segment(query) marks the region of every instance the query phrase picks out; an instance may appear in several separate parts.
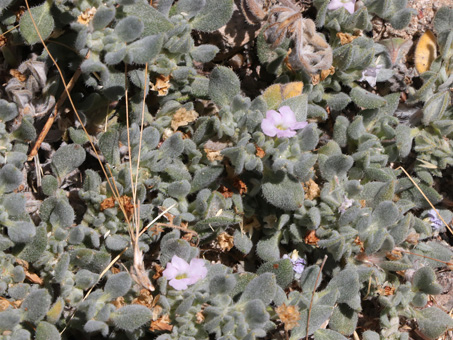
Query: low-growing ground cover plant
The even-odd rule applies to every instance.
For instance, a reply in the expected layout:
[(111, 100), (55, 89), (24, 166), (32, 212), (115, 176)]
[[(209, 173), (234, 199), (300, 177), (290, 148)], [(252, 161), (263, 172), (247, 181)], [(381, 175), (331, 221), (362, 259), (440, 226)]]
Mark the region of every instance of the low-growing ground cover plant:
[[(373, 18), (379, 18), (397, 29), (405, 28), (414, 14), (404, 1), (356, 0), (273, 1), (241, 0), (236, 10), (233, 0), (132, 0), (36, 1), (0, 0), (0, 77), (6, 81), (0, 92), (0, 262), (0, 339), (275, 339), (411, 339), (407, 325), (414, 325), (421, 337), (436, 339), (453, 327), (449, 312), (433, 304), (431, 298), (444, 290), (435, 277), (439, 269), (451, 270), (452, 249), (438, 240), (449, 232), (453, 213), (443, 206), (439, 188), (452, 162), (453, 8), (439, 8), (434, 19), (434, 32), (423, 39), (435, 39), (439, 50), (427, 56), (418, 44), (419, 83), (400, 81), (405, 49), (395, 54), (395, 48), (408, 43), (398, 38), (372, 39)], [(251, 97), (239, 76), (219, 56), (221, 47), (206, 43), (195, 33), (221, 30), (238, 13), (256, 27), (257, 39), (249, 42), (249, 57), (261, 68), (262, 94)], [(410, 117), (404, 115), (402, 103), (417, 108)]]

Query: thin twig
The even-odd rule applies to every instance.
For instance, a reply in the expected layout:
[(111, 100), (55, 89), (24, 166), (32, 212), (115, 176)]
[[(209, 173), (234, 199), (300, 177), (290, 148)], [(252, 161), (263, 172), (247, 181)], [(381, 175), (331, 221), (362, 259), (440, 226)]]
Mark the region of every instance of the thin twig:
[(46, 51), (57, 69), (63, 84), (69, 100), (72, 108), (84, 131), (94, 152), (96, 155), (99, 163), (109, 185), (114, 193), (113, 187), (108, 177), (104, 166), (101, 160), (91, 137), (88, 133), (78, 112), (73, 101), (67, 84), (64, 78), (63, 73), (55, 59), (49, 50), (43, 38), (31, 13), (29, 4), (27, 0), (25, 0), (26, 7), (36, 32), (43, 46)]
[(15, 26), (5, 32), (4, 32), (1, 34), (0, 35), (1, 36), (3, 37), (4, 36), (8, 33), (15, 29), (19, 27), (20, 26), (19, 24)]
[[(144, 79), (144, 93), (142, 105), (141, 118), (141, 123), (139, 141), (138, 156), (137, 160), (136, 173), (135, 184), (136, 184), (134, 189), (135, 193), (135, 198), (137, 195), (138, 179), (140, 162), (141, 154), (142, 139), (143, 135), (144, 121), (145, 103), (147, 91), (148, 83), (147, 85), (148, 79), (148, 63), (145, 64)], [(138, 221), (139, 217), (139, 206), (137, 202), (136, 217), (136, 221)], [(132, 162), (132, 159), (130, 159), (130, 162)]]
[[(126, 127), (128, 146), (129, 162), (131, 186), (132, 188), (132, 201), (135, 206), (136, 201), (135, 190), (133, 190), (134, 186), (133, 174), (132, 169), (132, 153), (131, 148), (130, 133), (129, 112), (128, 94), (127, 79), (127, 64), (125, 64), (125, 99), (126, 121)], [(129, 229), (129, 233), (132, 240), (134, 239), (134, 236), (131, 229), (130, 231)], [(135, 220), (135, 214), (134, 212), (133, 221)]]
[(308, 340), (309, 334), (309, 325), (310, 321), (311, 313), (314, 297), (318, 283), (322, 270), (328, 257), (329, 256), (325, 255), (319, 270), (315, 283), (313, 290), (311, 299), (309, 307), (307, 319), (306, 334), (306, 340)]
[[(65, 103), (63, 102), (67, 99), (68, 92), (64, 91), (55, 105), (53, 112), (49, 116), (49, 117), (41, 131), (33, 147), (28, 156), (28, 161), (31, 161), (38, 152), (41, 145), (58, 115), (58, 111), (60, 107)], [(68, 84), (68, 91), (71, 91), (74, 85), (82, 73), (79, 67), (71, 79)], [(86, 57), (87, 59), (89, 55), (89, 51)]]
[(143, 233), (147, 231), (147, 229), (153, 225), (156, 221), (166, 213), (171, 210), (171, 209), (177, 205), (177, 203), (175, 203), (166, 209), (153, 220), (144, 228), (140, 231), (139, 236), (140, 237)]
[[(63, 83), (67, 97), (69, 100), (72, 108), (84, 131), (97, 158), (102, 170), (111, 189), (113, 194), (116, 194), (114, 189), (103, 164), (95, 147), (91, 137), (88, 133), (79, 114), (77, 110), (70, 94), (70, 89), (64, 78), (63, 74), (58, 64), (52, 55), (42, 37), (40, 33), (36, 23), (30, 10), (28, 0), (25, 0), (26, 7), (36, 32), (39, 37), (42, 44), (58, 71), (61, 79)], [(128, 248), (125, 248), (118, 256), (113, 259), (100, 275), (99, 280), (103, 276), (120, 257), (124, 252)], [(76, 312), (74, 311), (67, 323), (65, 327), (60, 334), (63, 334), (69, 324), (69, 322)], [(93, 285), (89, 291), (82, 300), (84, 300), (87, 298), (95, 285)], [(125, 214), (125, 216), (127, 215), (124, 210), (121, 203), (120, 206)], [(115, 197), (119, 203), (120, 201), (119, 197)], [(112, 177), (112, 181), (114, 181), (113, 176)], [(110, 167), (109, 169), (111, 174)]]
[(395, 169), (397, 170), (401, 169), (411, 181), (419, 191), (435, 212), (437, 215), (445, 225), (452, 235), (453, 235), (453, 231), (451, 228), (445, 221), (431, 202), (418, 185), (408, 173), (402, 166), (399, 167)]
[[(97, 284), (101, 279), (115, 263), (129, 247), (126, 247), (126, 248), (122, 250), (120, 254), (117, 255), (101, 273), (96, 281), (91, 287), (87, 293), (86, 293), (81, 302), (85, 301), (92, 291)], [(62, 335), (69, 325), (70, 322), (74, 316), (77, 310), (76, 308), (72, 313), (68, 319), (64, 328), (63, 329), (60, 333), (60, 335)]]
[(199, 235), (196, 231), (192, 230), (179, 226), (175, 225), (172, 223), (155, 223), (156, 227), (166, 227), (176, 229), (189, 233), (193, 235), (197, 238), (197, 241), (196, 246), (198, 246), (199, 242)]
[(405, 250), (398, 247), (399, 248), (394, 248), (398, 251), (412, 255), (421, 257), (434, 261), (445, 264), (446, 266), (450, 266), (453, 264), (452, 262), (448, 262), (437, 259), (427, 256), (415, 253), (408, 251)]

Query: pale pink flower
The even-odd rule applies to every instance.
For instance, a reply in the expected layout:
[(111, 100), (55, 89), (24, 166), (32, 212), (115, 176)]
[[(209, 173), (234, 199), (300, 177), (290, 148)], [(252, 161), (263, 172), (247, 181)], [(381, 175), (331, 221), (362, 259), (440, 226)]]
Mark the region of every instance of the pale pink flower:
[(355, 10), (355, 4), (356, 0), (331, 0), (327, 8), (327, 9), (331, 10), (335, 10), (340, 8), (343, 7), (350, 13), (353, 14)]
[(170, 286), (177, 290), (184, 290), (188, 288), (188, 286), (194, 284), (200, 280), (205, 278), (207, 274), (207, 269), (204, 260), (195, 258), (190, 261), (190, 264), (183, 259), (175, 255), (172, 258), (171, 262), (168, 262), (166, 268), (163, 272), (163, 276), (169, 281)]
[(282, 106), (278, 112), (274, 110), (270, 110), (266, 112), (266, 118), (262, 120), (261, 124), (261, 128), (264, 133), (268, 136), (272, 137), (277, 136), (278, 138), (282, 138), (286, 137), (288, 138), (293, 137), (297, 134), (295, 130), (301, 129), (307, 126), (309, 124), (306, 122), (297, 122), (296, 118), (294, 113), (289, 106)]

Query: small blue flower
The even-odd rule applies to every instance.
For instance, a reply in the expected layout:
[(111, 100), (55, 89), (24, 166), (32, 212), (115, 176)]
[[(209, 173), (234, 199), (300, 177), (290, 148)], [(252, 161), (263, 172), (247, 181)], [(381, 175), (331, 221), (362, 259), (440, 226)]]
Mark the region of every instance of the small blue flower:
[(299, 256), (298, 251), (294, 250), (289, 257), (287, 254), (283, 255), (283, 259), (290, 259), (291, 262), (293, 267), (293, 271), (295, 272), (295, 277), (297, 280), (300, 279), (301, 275), (305, 268), (307, 264), (305, 259)]
[(346, 209), (350, 208), (353, 204), (354, 200), (352, 199), (348, 199), (345, 195), (343, 201), (338, 209), (338, 210), (342, 215), (346, 210)]
[(383, 66), (384, 65), (380, 64), (374, 67), (368, 67), (367, 69), (363, 70), (361, 79), (358, 80), (361, 81), (366, 81), (370, 84), (369, 85), (373, 87), (376, 86), (377, 78), (378, 74), (379, 74), (381, 69)]
[(434, 209), (432, 209), (428, 211), (427, 215), (431, 223), (431, 226), (433, 230), (438, 232), (442, 230), (444, 226), (443, 223), (439, 217)]

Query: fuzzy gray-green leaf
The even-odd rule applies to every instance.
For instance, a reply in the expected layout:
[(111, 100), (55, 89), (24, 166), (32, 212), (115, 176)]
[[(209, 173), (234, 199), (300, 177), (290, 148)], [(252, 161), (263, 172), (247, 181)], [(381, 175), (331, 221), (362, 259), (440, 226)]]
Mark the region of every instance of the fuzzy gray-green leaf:
[(69, 145), (65, 145), (59, 148), (55, 153), (52, 158), (52, 167), (53, 171), (57, 177), (61, 180), (69, 173), (77, 168), (84, 162), (86, 155), (85, 151), (81, 145), (75, 144), (71, 144)]
[[(40, 5), (32, 8), (30, 10), (39, 32), (43, 40), (46, 40), (52, 32), (54, 28), (54, 20), (50, 11), (52, 2), (47, 0)], [(20, 27), (20, 32), (23, 37), (28, 44), (31, 45), (35, 44), (41, 41), (39, 36), (34, 26), (30, 16), (30, 13), (26, 12), (21, 18), (19, 23)]]
[(445, 92), (438, 93), (431, 97), (425, 104), (423, 110), (423, 116), (422, 121), (425, 126), (432, 122), (442, 119), (443, 116), (447, 108), (451, 103), (450, 95), (448, 91), (443, 91)]
[(240, 301), (244, 302), (249, 301), (256, 299), (262, 300), (264, 304), (267, 305), (271, 302), (275, 294), (277, 288), (277, 284), (276, 279), (274, 274), (268, 273), (264, 273), (254, 279), (248, 284), (243, 293), (241, 297)]
[(263, 195), (268, 202), (277, 207), (282, 209), (291, 211), (299, 209), (302, 205), (304, 201), (304, 191), (301, 183), (290, 177), (282, 171), (278, 171), (277, 173), (269, 172), (265, 172), (263, 180), (262, 189)]
[(210, 32), (218, 29), (227, 23), (230, 19), (232, 15), (233, 11), (233, 0), (206, 0), (206, 3), (202, 9), (198, 13), (191, 22), (192, 28), (198, 30), (206, 32)]
[(384, 106), (387, 102), (386, 100), (378, 95), (372, 93), (365, 90), (360, 87), (357, 86), (351, 90), (350, 95), (353, 101), (359, 106), (368, 109), (373, 109), (378, 108)]
[(211, 98), (216, 104), (220, 106), (224, 106), (230, 104), (232, 98), (240, 92), (240, 83), (238, 78), (234, 72), (230, 69), (226, 67), (222, 66), (217, 66), (212, 72), (210, 76), (209, 85), (209, 94)]

